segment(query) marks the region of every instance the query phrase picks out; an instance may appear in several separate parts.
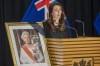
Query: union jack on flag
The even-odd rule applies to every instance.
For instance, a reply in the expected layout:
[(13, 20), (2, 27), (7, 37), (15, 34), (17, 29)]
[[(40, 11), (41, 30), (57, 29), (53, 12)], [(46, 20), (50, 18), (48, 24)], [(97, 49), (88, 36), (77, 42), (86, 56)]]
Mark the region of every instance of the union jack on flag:
[(55, 1), (57, 2), (57, 0), (33, 0), (32, 1), (29, 7), (21, 21), (24, 22), (37, 22), (42, 21), (47, 19), (48, 14), (48, 10), (50, 3), (54, 2)]

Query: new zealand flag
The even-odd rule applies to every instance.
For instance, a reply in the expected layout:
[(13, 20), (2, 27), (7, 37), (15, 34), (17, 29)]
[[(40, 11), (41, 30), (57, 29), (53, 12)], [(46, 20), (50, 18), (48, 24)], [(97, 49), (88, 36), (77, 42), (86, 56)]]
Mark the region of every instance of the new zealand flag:
[[(30, 22), (28, 23), (35, 22), (40, 22), (47, 19), (48, 15), (48, 10), (50, 3), (54, 2), (58, 2), (58, 0), (32, 0), (32, 1), (29, 7), (21, 21), (24, 22)], [(66, 18), (66, 23), (69, 27), (70, 25), (67, 19)], [(71, 32), (69, 28), (70, 35), (71, 37)]]
[(99, 14), (98, 14), (94, 23), (94, 25), (99, 35), (100, 35), (100, 11)]
[(21, 21), (24, 22), (39, 22), (47, 19), (48, 14), (48, 10), (49, 4), (55, 1), (58, 1), (56, 0), (32, 0), (32, 1), (29, 7)]

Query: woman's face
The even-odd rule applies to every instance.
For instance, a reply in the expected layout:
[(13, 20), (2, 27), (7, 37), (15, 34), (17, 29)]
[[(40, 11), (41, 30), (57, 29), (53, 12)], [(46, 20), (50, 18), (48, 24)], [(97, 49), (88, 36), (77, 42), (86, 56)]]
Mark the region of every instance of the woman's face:
[(59, 5), (55, 5), (53, 8), (52, 13), (53, 19), (60, 19), (62, 13), (62, 9)]
[(26, 34), (26, 35), (23, 36), (23, 40), (24, 40), (26, 44), (30, 44), (31, 42), (30, 36)]

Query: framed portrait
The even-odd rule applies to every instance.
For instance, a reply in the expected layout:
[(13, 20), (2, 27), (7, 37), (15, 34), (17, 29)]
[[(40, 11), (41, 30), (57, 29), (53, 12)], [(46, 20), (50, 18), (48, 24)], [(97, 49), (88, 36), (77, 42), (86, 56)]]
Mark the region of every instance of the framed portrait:
[(10, 47), (13, 60), (14, 64), (14, 66), (51, 66), (48, 53), (47, 51), (46, 42), (44, 36), (43, 28), (42, 23), (31, 23), (23, 22), (25, 23), (21, 22), (13, 22), (11, 23), (5, 23), (7, 34), (9, 42)]

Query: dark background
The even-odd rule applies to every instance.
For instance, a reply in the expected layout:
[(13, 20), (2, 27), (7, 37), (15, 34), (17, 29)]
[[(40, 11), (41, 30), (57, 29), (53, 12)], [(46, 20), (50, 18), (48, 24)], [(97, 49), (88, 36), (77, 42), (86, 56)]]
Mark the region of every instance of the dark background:
[[(82, 36), (82, 24), (78, 24), (74, 21), (77, 19), (78, 19), (84, 22), (85, 24), (85, 32), (87, 37), (99, 37), (99, 36), (96, 31), (93, 25), (93, 23), (96, 17), (100, 11), (100, 0), (59, 0), (59, 4), (60, 3), (63, 5), (65, 13), (72, 27), (75, 27), (78, 31), (79, 35)], [(13, 61), (12, 59), (9, 45), (5, 29), (5, 22), (20, 22), (29, 5), (32, 0), (0, 0), (0, 66), (15, 66), (13, 65)]]

